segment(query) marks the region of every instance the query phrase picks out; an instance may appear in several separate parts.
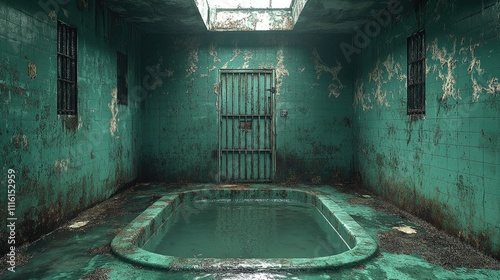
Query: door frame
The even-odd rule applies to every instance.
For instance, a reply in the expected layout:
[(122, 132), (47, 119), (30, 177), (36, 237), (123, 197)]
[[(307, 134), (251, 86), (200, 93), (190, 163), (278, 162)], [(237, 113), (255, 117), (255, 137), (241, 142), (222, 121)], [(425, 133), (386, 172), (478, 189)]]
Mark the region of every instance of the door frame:
[[(264, 89), (264, 93), (269, 91), (269, 96), (271, 100), (270, 108), (271, 106), (270, 135), (271, 157), (270, 180), (247, 180), (235, 181), (235, 183), (258, 183), (273, 182), (275, 181), (276, 167), (276, 73), (275, 69), (271, 69), (219, 69), (218, 77), (218, 81), (214, 89), (217, 96), (216, 110), (218, 111), (218, 117), (217, 121), (218, 127), (218, 168), (216, 182), (221, 184), (222, 166), (222, 108), (223, 100), (222, 75), (225, 74), (271, 74), (271, 82), (270, 89)], [(265, 93), (263, 97), (267, 96)]]

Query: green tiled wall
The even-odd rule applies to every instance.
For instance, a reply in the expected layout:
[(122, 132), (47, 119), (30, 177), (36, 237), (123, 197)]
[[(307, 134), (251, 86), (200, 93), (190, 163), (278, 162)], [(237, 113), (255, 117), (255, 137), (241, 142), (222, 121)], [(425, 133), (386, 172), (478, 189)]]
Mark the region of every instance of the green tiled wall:
[[(356, 170), (360, 173), (364, 185), (396, 203), (475, 245), (481, 246), (500, 256), (500, 68), (500, 1), (484, 1), (480, 4), (468, 1), (445, 0), (441, 1), (429, 1), (419, 13), (415, 12), (413, 4), (390, 25), (382, 30), (362, 52), (357, 61), (357, 72), (354, 79), (355, 139)], [(423, 118), (413, 118), (406, 115), (406, 37), (425, 27), (427, 47), (426, 104), (427, 112)]]
[[(5, 230), (7, 219), (7, 169), (16, 170), (16, 191), (17, 245), (28, 240), (32, 241), (57, 227), (80, 211), (109, 197), (123, 184), (135, 180), (138, 175), (138, 147), (140, 143), (139, 107), (135, 102), (138, 98), (131, 95), (128, 106), (116, 105), (116, 62), (117, 50), (128, 54), (129, 64), (129, 87), (133, 89), (138, 82), (138, 70), (139, 49), (133, 40), (138, 36), (133, 29), (122, 23), (101, 7), (95, 7), (95, 1), (90, 1), (87, 9), (80, 10), (74, 1), (38, 1), (11, 1), (7, 4), (2, 0), (0, 8), (0, 167), (2, 186), (0, 193), (0, 227)], [(73, 119), (57, 115), (57, 20), (76, 26), (78, 31), (78, 117)], [(28, 63), (36, 65), (36, 78), (29, 78), (28, 73)], [(8, 244), (2, 230), (1, 247), (3, 251)], [(45, 3), (56, 3), (49, 6)]]
[[(143, 117), (144, 133), (149, 136), (143, 141), (143, 171), (144, 178), (177, 182), (214, 182), (217, 178), (218, 168), (217, 164), (218, 132), (216, 103), (217, 97), (213, 87), (218, 81), (218, 69), (254, 69), (271, 68), (276, 69), (278, 89), (276, 109), (278, 113), (276, 135), (277, 168), (276, 181), (300, 181), (312, 183), (330, 182), (333, 177), (350, 177), (352, 166), (352, 102), (350, 77), (353, 70), (340, 63), (341, 54), (332, 52), (330, 48), (336, 42), (317, 36), (299, 36), (261, 33), (253, 34), (237, 34), (163, 37), (152, 34), (143, 41), (144, 57), (143, 71), (153, 89), (147, 95)], [(288, 110), (288, 117), (278, 116), (281, 110)]]

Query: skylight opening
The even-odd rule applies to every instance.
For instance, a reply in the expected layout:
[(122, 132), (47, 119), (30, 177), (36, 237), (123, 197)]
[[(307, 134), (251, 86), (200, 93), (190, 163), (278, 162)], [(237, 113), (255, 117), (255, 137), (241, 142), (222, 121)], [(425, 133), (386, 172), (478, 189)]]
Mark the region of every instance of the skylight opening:
[(221, 9), (290, 9), (292, 5), (293, 0), (207, 0), (209, 6)]
[(204, 23), (209, 31), (289, 31), (293, 29), (300, 15), (308, 0), (192, 0), (197, 6)]

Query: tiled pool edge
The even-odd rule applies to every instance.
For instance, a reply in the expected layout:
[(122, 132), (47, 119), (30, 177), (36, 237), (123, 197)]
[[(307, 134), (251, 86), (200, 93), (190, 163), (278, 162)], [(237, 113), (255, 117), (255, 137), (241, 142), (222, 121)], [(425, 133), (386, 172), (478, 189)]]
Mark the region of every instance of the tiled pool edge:
[[(224, 270), (252, 271), (269, 270), (301, 270), (334, 269), (357, 265), (374, 256), (377, 251), (377, 244), (360, 225), (355, 222), (345, 211), (326, 195), (303, 189), (294, 189), (279, 187), (244, 187), (226, 188), (215, 187), (208, 189), (204, 188), (196, 190), (192, 190), (165, 195), (150, 206), (129, 224), (113, 239), (111, 246), (113, 253), (124, 260), (133, 264), (151, 268), (166, 270), (203, 271)], [(185, 199), (207, 198), (211, 199), (219, 198), (223, 195), (233, 198), (242, 198), (242, 193), (244, 197), (272, 199), (273, 198), (289, 198), (303, 202), (311, 203), (319, 209), (332, 225), (337, 228), (341, 224), (340, 230), (346, 230), (342, 234), (349, 237), (348, 243), (355, 246), (350, 250), (337, 255), (314, 258), (239, 259), (195, 258), (183, 258), (162, 255), (150, 252), (141, 248), (156, 229), (161, 226)]]

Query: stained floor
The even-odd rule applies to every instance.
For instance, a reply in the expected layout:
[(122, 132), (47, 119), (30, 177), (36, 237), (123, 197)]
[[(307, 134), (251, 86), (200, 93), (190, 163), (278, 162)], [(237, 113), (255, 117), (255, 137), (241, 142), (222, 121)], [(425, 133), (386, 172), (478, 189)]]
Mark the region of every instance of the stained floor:
[[(156, 184), (139, 184), (86, 211), (54, 232), (29, 245), (18, 250), (16, 273), (6, 271), (6, 260), (2, 258), (0, 278), (5, 279), (500, 279), (500, 262), (477, 251), (474, 247), (464, 244), (454, 237), (449, 236), (417, 218), (396, 208), (352, 184), (340, 184), (336, 186), (287, 186), (330, 193), (334, 200), (375, 238), (378, 240), (380, 249), (377, 256), (360, 266), (332, 271), (309, 272), (255, 273), (192, 273), (155, 271), (134, 266), (118, 259), (111, 253), (109, 244), (114, 236), (148, 206), (164, 194), (175, 190), (190, 188), (211, 187), (207, 185), (197, 185), (187, 186)], [(416, 230), (415, 234), (407, 234), (397, 229)], [(82, 226), (70, 229), (71, 225)]]

